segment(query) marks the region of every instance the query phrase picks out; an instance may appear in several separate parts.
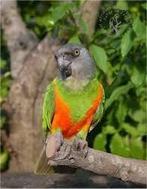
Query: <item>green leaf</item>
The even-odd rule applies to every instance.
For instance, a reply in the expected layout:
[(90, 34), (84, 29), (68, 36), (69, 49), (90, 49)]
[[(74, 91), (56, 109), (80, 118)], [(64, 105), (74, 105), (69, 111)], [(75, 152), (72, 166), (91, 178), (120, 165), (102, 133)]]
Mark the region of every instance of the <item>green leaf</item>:
[(4, 171), (7, 167), (8, 165), (9, 155), (7, 151), (3, 151), (5, 152), (0, 152), (0, 171)]
[(129, 150), (128, 143), (128, 139), (126, 138), (121, 137), (119, 134), (115, 134), (112, 138), (110, 146), (111, 152), (112, 153), (119, 155), (126, 156), (124, 157), (129, 157)]
[(147, 128), (146, 123), (144, 124), (139, 124), (137, 128), (138, 135), (140, 136), (147, 135)]
[(124, 0), (117, 0), (116, 7), (117, 9), (128, 10), (128, 5), (126, 1)]
[(4, 69), (6, 66), (6, 60), (4, 60), (0, 58), (0, 69)]
[(80, 21), (80, 27), (81, 33), (88, 33), (88, 26), (86, 22), (81, 18)]
[(147, 10), (147, 3), (143, 3), (141, 6), (146, 10)]
[(72, 36), (69, 40), (68, 43), (79, 44), (81, 44), (81, 42), (78, 36), (76, 35)]
[(6, 72), (5, 74), (0, 77), (1, 89), (0, 97), (1, 99), (6, 97), (8, 94), (8, 92), (10, 84), (10, 72)]
[(83, 5), (84, 4), (86, 0), (80, 0), (80, 4)]
[(124, 121), (126, 116), (128, 112), (128, 107), (126, 103), (124, 101), (124, 99), (120, 101), (118, 107), (118, 108), (115, 115), (119, 123), (125, 122)]
[(106, 134), (105, 136), (102, 132), (101, 134), (99, 134), (95, 137), (94, 141), (93, 148), (96, 149), (100, 150), (105, 151), (106, 139)]
[(143, 83), (145, 79), (145, 73), (141, 71), (140, 71), (134, 66), (132, 70), (131, 79), (132, 82), (135, 86), (136, 84), (136, 88), (137, 87)]
[(121, 53), (122, 57), (125, 57), (127, 55), (131, 48), (133, 44), (133, 42), (131, 38), (132, 31), (130, 28), (123, 36), (121, 42)]
[(1, 115), (0, 118), (0, 129), (2, 129), (3, 128), (6, 121), (6, 117), (5, 117)]
[(108, 64), (107, 57), (106, 53), (104, 49), (96, 45), (91, 45), (90, 48), (91, 53), (93, 56), (98, 67), (106, 74), (108, 70)]
[[(36, 19), (36, 22), (39, 26), (46, 27), (47, 31), (51, 30), (54, 26), (55, 24), (54, 19), (53, 21), (52, 17), (50, 17), (47, 13), (47, 15), (42, 17), (41, 15), (39, 18), (39, 15)], [(39, 27), (35, 28), (38, 29), (38, 28)]]
[(125, 129), (125, 131), (129, 134), (134, 137), (138, 136), (138, 134), (137, 129), (130, 125), (126, 123), (125, 123), (120, 126), (124, 129)]
[(136, 34), (138, 38), (143, 39), (145, 40), (146, 36), (146, 27), (144, 23), (140, 21), (142, 20), (138, 19), (140, 18), (138, 17), (134, 20), (133, 25), (133, 29)]
[(118, 131), (113, 127), (114, 126), (108, 125), (104, 127), (103, 128), (103, 133), (106, 134), (114, 134)]
[(143, 109), (139, 109), (137, 110), (136, 110), (132, 112), (130, 110), (129, 114), (133, 120), (135, 120), (137, 122), (141, 123), (145, 123), (147, 121), (146, 118), (146, 111), (141, 110)]
[(144, 155), (145, 153), (144, 154), (145, 149), (143, 148), (143, 144), (141, 140), (141, 137), (137, 137), (139, 138), (131, 138), (130, 145), (130, 147), (131, 157), (139, 159), (145, 159)]
[(109, 98), (109, 99), (106, 100), (105, 105), (105, 109), (106, 109), (116, 100), (122, 95), (126, 95), (124, 94), (128, 93), (128, 91), (134, 86), (130, 83), (126, 84), (128, 85), (124, 85), (119, 87), (114, 90)]
[(63, 18), (66, 13), (70, 8), (70, 4), (65, 3), (53, 9), (52, 13), (52, 17), (54, 21), (55, 22), (56, 22), (61, 19)]

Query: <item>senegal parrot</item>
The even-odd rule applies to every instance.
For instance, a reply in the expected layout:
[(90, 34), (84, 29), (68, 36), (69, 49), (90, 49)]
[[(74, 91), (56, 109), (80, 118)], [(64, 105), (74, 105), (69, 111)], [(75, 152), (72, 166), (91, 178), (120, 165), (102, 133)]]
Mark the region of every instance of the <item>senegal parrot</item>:
[(49, 135), (46, 140), (46, 143), (43, 150), (37, 163), (36, 173), (47, 173), (51, 166), (48, 160), (57, 155), (59, 150), (63, 143), (63, 140), (72, 141), (73, 145), (79, 150), (86, 155), (86, 148), (88, 149), (86, 138), (88, 133), (98, 122), (101, 119), (103, 111), (104, 95), (104, 90), (102, 84), (98, 81), (96, 68), (95, 64), (93, 60), (90, 56), (87, 50), (82, 45), (72, 44), (67, 44), (60, 48), (55, 55), (56, 62), (59, 72), (59, 76), (52, 81), (47, 88), (44, 98), (43, 109), (43, 127)]

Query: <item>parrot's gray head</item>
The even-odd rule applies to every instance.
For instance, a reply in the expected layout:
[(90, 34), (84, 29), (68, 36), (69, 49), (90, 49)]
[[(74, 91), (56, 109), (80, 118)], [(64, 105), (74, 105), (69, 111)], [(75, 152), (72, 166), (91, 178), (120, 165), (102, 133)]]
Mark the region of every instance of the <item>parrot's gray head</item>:
[(95, 73), (95, 65), (93, 61), (88, 52), (83, 46), (75, 44), (67, 44), (60, 48), (55, 55), (56, 61), (57, 59), (57, 64), (61, 77), (61, 79), (66, 80), (72, 78), (72, 79), (81, 80), (89, 80)]

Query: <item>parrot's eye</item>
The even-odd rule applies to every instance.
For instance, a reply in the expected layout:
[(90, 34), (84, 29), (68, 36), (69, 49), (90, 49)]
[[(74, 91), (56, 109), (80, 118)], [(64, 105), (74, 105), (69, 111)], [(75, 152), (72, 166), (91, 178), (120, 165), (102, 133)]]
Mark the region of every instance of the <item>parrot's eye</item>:
[(75, 49), (74, 51), (74, 55), (77, 56), (81, 55), (80, 54), (80, 53), (79, 49)]

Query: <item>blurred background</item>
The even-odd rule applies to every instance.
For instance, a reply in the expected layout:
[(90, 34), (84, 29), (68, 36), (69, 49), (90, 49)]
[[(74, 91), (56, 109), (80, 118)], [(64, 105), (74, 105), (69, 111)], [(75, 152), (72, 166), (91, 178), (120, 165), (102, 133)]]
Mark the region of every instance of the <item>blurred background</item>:
[(1, 76), (0, 80), (1, 84), (0, 100), (1, 108), (0, 124), (1, 134), (0, 171), (14, 171), (19, 172), (32, 171), (36, 160), (43, 144), (44, 136), (41, 126), (42, 98), (47, 86), (56, 75), (56, 69), (53, 54), (59, 47), (68, 42), (73, 43), (81, 43), (88, 49), (95, 61), (99, 74), (98, 76), (104, 86), (106, 98), (104, 115), (101, 121), (95, 129), (89, 134), (87, 139), (90, 147), (100, 150), (130, 158), (142, 159), (146, 159), (146, 82), (145, 78), (146, 70), (146, 12), (147, 8), (146, 1), (129, 1), (125, 0), (109, 1), (87, 1), (83, 0), (75, 1), (37, 1), (33, 0), (25, 1), (6, 1), (1, 2), (2, 19), (1, 24), (1, 55), (0, 60)]

